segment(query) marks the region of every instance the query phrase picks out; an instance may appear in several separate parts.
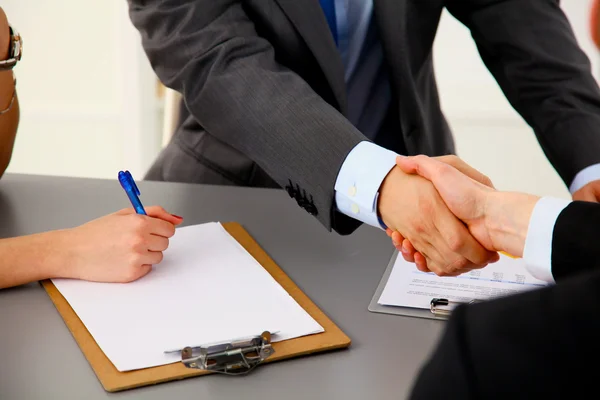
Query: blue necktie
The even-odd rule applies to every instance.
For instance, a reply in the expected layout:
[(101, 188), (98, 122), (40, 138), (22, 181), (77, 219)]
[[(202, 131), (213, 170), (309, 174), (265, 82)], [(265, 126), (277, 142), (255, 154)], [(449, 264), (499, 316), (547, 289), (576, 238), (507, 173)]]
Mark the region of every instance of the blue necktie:
[(334, 39), (336, 46), (338, 43), (337, 32), (337, 28), (335, 8), (335, 0), (319, 0), (327, 21)]

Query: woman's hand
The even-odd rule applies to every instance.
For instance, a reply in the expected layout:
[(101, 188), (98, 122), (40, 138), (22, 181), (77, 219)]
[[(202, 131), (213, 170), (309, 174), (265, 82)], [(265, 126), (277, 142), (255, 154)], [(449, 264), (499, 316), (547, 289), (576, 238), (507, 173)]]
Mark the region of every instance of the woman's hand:
[(169, 240), (175, 233), (175, 227), (183, 221), (181, 217), (170, 214), (159, 206), (145, 208), (148, 215), (138, 215), (130, 208), (97, 219), (75, 228), (66, 231), (63, 237), (66, 241), (62, 243), (64, 249), (58, 250), (66, 252), (68, 261), (60, 275), (64, 277), (91, 281), (108, 282), (129, 282), (139, 279), (151, 271), (152, 266), (161, 262), (163, 258), (163, 252), (168, 248)]

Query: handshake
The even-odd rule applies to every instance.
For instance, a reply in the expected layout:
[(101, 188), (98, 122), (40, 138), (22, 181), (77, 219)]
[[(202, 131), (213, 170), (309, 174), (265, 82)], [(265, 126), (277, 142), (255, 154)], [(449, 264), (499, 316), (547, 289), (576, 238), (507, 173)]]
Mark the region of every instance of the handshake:
[(522, 193), (502, 192), (495, 190), (489, 178), (474, 169), (455, 156), (429, 157), (421, 155), (412, 157), (399, 156), (394, 167), (381, 185), (378, 206), (380, 216), (387, 227), (386, 231), (395, 246), (407, 261), (414, 262), (420, 271), (433, 272), (440, 276), (456, 276), (499, 260), (499, 250), (521, 258), (523, 253), (530, 217), (539, 197)]

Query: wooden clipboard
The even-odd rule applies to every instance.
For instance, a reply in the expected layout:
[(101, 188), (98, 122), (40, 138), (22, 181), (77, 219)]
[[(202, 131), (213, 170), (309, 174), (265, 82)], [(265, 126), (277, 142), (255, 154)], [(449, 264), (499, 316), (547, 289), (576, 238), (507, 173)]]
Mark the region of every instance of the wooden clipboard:
[[(114, 392), (207, 374), (211, 373), (200, 370), (188, 369), (180, 362), (172, 364), (127, 372), (119, 372), (105, 355), (69, 304), (50, 280), (45, 280), (42, 284), (88, 361), (105, 390), (109, 392)], [(294, 283), (254, 240), (240, 224), (231, 222), (223, 224), (224, 228), (263, 266), (296, 301), (303, 308), (325, 329), (323, 333), (306, 336), (281, 342), (273, 343), (274, 355), (268, 358), (265, 363), (272, 362), (305, 355), (348, 347), (351, 343), (350, 338), (325, 315)]]

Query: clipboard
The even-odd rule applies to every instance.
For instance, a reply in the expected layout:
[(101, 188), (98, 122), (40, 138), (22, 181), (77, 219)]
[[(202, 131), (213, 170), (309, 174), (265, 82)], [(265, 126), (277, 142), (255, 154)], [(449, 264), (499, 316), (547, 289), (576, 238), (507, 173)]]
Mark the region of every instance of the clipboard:
[[(105, 355), (69, 304), (50, 280), (44, 280), (42, 284), (103, 387), (107, 392), (115, 392), (187, 378), (216, 373), (210, 370), (190, 368), (183, 363), (184, 353), (182, 353), (182, 362), (126, 372), (119, 372)], [(350, 346), (351, 340), (330, 318), (317, 307), (267, 254), (239, 223), (230, 222), (222, 224), (228, 233), (233, 237), (247, 250), (294, 299), (300, 306), (324, 328), (325, 332), (279, 342), (272, 344), (272, 354), (263, 363), (268, 363), (316, 353), (346, 348)], [(257, 332), (257, 338), (262, 338), (266, 334)]]
[(445, 313), (434, 313), (432, 309), (421, 309), (409, 307), (393, 306), (379, 304), (378, 301), (387, 283), (394, 266), (396, 260), (399, 255), (399, 251), (394, 249), (394, 252), (380, 282), (368, 307), (369, 312), (397, 315), (420, 318), (439, 320), (448, 320), (449, 315)]

